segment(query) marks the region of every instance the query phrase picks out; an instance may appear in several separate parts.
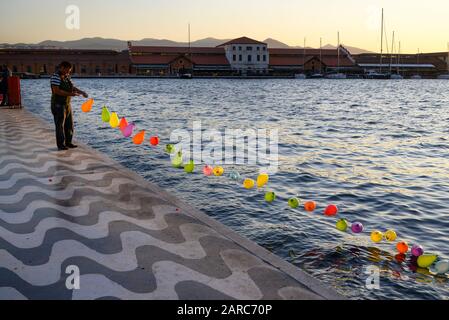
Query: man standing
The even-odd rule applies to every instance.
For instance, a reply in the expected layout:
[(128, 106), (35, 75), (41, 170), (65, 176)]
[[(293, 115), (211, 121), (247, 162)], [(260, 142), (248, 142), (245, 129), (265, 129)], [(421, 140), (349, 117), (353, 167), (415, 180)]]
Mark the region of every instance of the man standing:
[(52, 90), (51, 109), (54, 118), (56, 133), (56, 139), (58, 150), (68, 150), (68, 148), (76, 148), (77, 146), (72, 143), (73, 133), (73, 116), (71, 106), (71, 97), (81, 95), (86, 98), (89, 96), (84, 92), (80, 90), (73, 85), (70, 79), (70, 75), (72, 71), (72, 64), (64, 60), (59, 66), (59, 70), (53, 74), (50, 81)]
[(3, 96), (2, 102), (0, 106), (4, 106), (8, 104), (9, 101), (8, 96), (8, 78), (11, 77), (11, 72), (7, 66), (8, 65), (3, 65), (1, 71), (0, 78), (1, 76), (0, 87), (0, 94), (4, 95)]

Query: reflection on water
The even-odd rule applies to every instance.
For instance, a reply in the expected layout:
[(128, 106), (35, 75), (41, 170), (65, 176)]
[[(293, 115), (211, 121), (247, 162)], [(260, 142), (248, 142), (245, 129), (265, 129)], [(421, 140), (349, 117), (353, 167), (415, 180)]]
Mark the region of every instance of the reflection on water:
[[(376, 228), (382, 231), (392, 228), (396, 230), (400, 239), (420, 244), (429, 251), (449, 258), (449, 201), (449, 81), (327, 81), (264, 80), (258, 81), (230, 80), (93, 80), (76, 80), (78, 86), (85, 89), (95, 98), (97, 107), (90, 115), (79, 112), (80, 100), (74, 102), (78, 138), (109, 155), (148, 179), (175, 193), (235, 230), (307, 271), (351, 298), (430, 299), (449, 298), (447, 276), (435, 276), (416, 267), (416, 262), (405, 256), (396, 255), (393, 243), (374, 245), (369, 241), (369, 233)], [(174, 129), (191, 129), (193, 120), (201, 120), (203, 128), (216, 130), (256, 128), (279, 129), (280, 172), (270, 178), (269, 188), (277, 193), (279, 201), (269, 205), (264, 202), (263, 191), (247, 191), (225, 178), (205, 178), (200, 175), (187, 175), (171, 167), (168, 159), (161, 149), (137, 147), (101, 122), (100, 115), (103, 104), (152, 134), (161, 136), (163, 145)], [(23, 82), (23, 95), (26, 107), (50, 121), (48, 80), (28, 80)], [(328, 203), (338, 204), (342, 216), (350, 221), (361, 221), (366, 227), (365, 233), (357, 236), (338, 232), (335, 228), (336, 219), (325, 218), (321, 213)], [(319, 206), (316, 213), (310, 214), (288, 208), (286, 200), (293, 196), (316, 201)], [(372, 265), (381, 269), (380, 290), (366, 290), (366, 267)], [(255, 177), (258, 168), (247, 165), (237, 168), (243, 176)]]

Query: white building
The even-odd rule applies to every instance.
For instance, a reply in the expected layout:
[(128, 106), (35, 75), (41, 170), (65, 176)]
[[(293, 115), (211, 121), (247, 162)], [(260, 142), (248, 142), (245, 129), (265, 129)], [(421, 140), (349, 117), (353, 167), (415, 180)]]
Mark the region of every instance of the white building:
[(226, 57), (230, 64), (232, 69), (240, 72), (245, 75), (249, 73), (262, 74), (268, 72), (269, 62), (269, 55), (267, 43), (260, 42), (246, 37), (240, 37), (242, 38), (234, 39), (217, 47), (224, 47), (225, 51)]

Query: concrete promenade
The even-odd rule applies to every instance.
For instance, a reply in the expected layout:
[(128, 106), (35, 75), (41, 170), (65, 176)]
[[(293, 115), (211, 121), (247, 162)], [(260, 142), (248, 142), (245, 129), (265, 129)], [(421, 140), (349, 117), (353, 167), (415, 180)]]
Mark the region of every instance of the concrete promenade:
[[(340, 295), (299, 269), (232, 231), (220, 223), (149, 182), (100, 153), (78, 142), (79, 149), (62, 152), (56, 151), (53, 127), (24, 110), (0, 109), (0, 299), (185, 299), (189, 300), (204, 299), (256, 299), (344, 299)], [(70, 291), (66, 286), (71, 273), (66, 273), (68, 266), (76, 266), (80, 272), (80, 289)]]

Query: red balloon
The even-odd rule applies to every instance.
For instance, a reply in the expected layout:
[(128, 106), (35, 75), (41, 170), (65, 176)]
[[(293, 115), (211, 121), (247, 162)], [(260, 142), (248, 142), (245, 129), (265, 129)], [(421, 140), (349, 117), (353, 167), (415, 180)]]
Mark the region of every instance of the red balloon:
[(336, 205), (330, 205), (325, 209), (324, 214), (327, 216), (336, 216), (338, 212), (338, 209)]
[(154, 136), (150, 138), (150, 144), (153, 146), (157, 146), (159, 143), (159, 138), (156, 136)]

